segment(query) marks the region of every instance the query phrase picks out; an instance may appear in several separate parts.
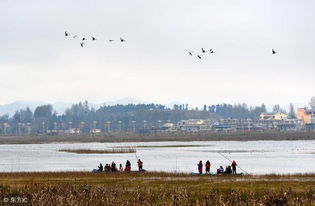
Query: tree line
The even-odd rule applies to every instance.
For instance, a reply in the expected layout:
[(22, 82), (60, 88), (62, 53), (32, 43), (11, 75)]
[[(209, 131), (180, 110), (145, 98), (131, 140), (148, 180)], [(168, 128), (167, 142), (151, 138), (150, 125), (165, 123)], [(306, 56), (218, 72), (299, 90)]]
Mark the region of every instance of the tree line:
[(74, 104), (62, 114), (56, 113), (51, 105), (43, 105), (36, 107), (33, 112), (28, 108), (16, 111), (12, 117), (5, 115), (0, 116), (0, 133), (12, 134), (32, 132), (33, 133), (40, 133), (46, 130), (63, 130), (71, 128), (80, 128), (81, 131), (88, 132), (95, 128), (105, 130), (110, 123), (111, 130), (119, 130), (130, 131), (134, 126), (137, 130), (154, 127), (160, 127), (164, 123), (169, 122), (176, 123), (181, 120), (190, 119), (211, 119), (230, 118), (245, 119), (249, 118), (253, 119), (257, 119), (262, 112), (266, 112), (266, 108), (264, 104), (260, 106), (248, 107), (245, 103), (232, 105), (228, 104), (204, 105), (203, 109), (195, 108), (190, 108), (188, 104), (182, 105), (176, 105), (172, 108), (168, 108), (164, 105), (158, 104), (133, 104), (108, 106), (104, 105), (97, 109), (92, 108), (87, 101)]
[[(201, 108), (192, 108), (187, 104), (175, 104), (172, 108), (168, 108), (164, 105), (158, 104), (139, 104), (117, 105), (112, 106), (104, 105), (97, 109), (91, 107), (87, 101), (74, 104), (62, 114), (58, 114), (51, 105), (43, 105), (36, 107), (33, 112), (28, 108), (16, 111), (12, 117), (5, 115), (0, 116), (0, 134), (35, 133), (40, 133), (49, 130), (65, 130), (71, 128), (78, 128), (82, 131), (87, 133), (96, 128), (100, 129), (104, 131), (110, 126), (112, 131), (122, 130), (123, 131), (131, 131), (133, 129), (139, 130), (147, 128), (158, 127), (167, 122), (177, 123), (181, 120), (194, 119), (219, 119), (223, 118), (242, 119), (259, 119), (260, 114), (267, 111), (265, 105), (255, 106), (247, 106), (247, 104), (225, 104), (205, 105)], [(278, 105), (273, 106), (273, 112), (287, 112)], [(290, 104), (289, 117), (294, 118), (295, 114), (293, 104)], [(315, 107), (315, 98), (312, 98), (310, 104), (311, 108)]]

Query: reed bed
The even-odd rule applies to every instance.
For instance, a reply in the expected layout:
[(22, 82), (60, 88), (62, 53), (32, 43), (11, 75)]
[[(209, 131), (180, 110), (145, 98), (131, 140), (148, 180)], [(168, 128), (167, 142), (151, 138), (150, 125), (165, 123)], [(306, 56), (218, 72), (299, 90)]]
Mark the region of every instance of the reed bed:
[(122, 148), (116, 149), (112, 148), (114, 149), (95, 150), (91, 149), (61, 149), (57, 151), (62, 152), (64, 152), (80, 154), (107, 154), (124, 153), (135, 153), (136, 151), (135, 149), (129, 148)]
[[(315, 174), (299, 175), (294, 175), (250, 176), (237, 177), (235, 176), (220, 176), (216, 177), (194, 176), (186, 174), (164, 173), (92, 173), (82, 172), (56, 173), (51, 172), (47, 173), (0, 173), (0, 197), (28, 197), (28, 205), (132, 205), (136, 206), (141, 205), (190, 205), (194, 206), (207, 205), (237, 206), (244, 205), (270, 206), (293, 205), (307, 206), (315, 204)], [(295, 180), (303, 180), (306, 176), (308, 181), (290, 181), (290, 179)]]
[[(177, 148), (194, 147), (202, 147), (215, 146), (213, 145), (140, 145), (136, 146), (133, 146), (133, 148)], [(118, 146), (116, 147), (112, 147), (115, 148), (132, 148), (129, 146)]]

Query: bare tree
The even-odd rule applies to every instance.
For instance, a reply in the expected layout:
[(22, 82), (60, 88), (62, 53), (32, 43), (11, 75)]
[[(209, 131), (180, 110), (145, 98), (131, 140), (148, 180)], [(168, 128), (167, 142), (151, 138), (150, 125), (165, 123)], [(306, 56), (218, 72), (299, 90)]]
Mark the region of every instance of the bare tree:
[(273, 106), (273, 112), (278, 113), (276, 112), (286, 113), (285, 109), (281, 108), (279, 104), (277, 104)]
[(315, 110), (315, 96), (311, 97), (309, 104), (311, 109)]
[(297, 118), (296, 117), (294, 106), (291, 102), (290, 104), (289, 113), (289, 117), (293, 119), (293, 118)]

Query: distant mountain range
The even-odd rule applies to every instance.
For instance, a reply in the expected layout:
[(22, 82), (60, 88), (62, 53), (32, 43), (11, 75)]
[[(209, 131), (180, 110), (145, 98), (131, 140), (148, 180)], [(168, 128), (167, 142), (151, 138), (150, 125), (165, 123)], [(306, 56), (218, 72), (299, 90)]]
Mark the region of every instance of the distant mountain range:
[[(52, 103), (41, 101), (15, 101), (15, 102), (8, 104), (0, 105), (0, 115), (4, 115), (7, 114), (11, 116), (18, 110), (22, 109), (26, 109), (28, 106), (33, 112), (37, 106), (48, 104), (51, 104), (56, 112), (60, 114), (64, 113), (66, 109), (70, 108), (74, 103), (72, 102), (58, 102)], [(89, 102), (89, 105), (97, 110), (100, 106), (105, 105), (115, 105), (120, 104), (124, 105), (131, 104), (145, 104), (149, 103), (144, 101), (131, 98), (125, 98), (115, 101), (110, 101), (102, 103), (95, 103)]]

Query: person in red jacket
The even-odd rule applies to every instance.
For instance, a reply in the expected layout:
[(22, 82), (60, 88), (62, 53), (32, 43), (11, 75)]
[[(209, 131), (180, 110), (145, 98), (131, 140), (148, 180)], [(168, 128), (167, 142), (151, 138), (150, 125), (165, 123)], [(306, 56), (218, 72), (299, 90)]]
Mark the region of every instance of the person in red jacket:
[(131, 170), (131, 164), (129, 160), (127, 160), (125, 167), (125, 171), (128, 172), (132, 171)]
[(198, 166), (199, 175), (200, 174), (202, 174), (203, 166), (203, 164), (201, 160), (200, 159)]
[(207, 160), (206, 164), (205, 162), (206, 173), (209, 174), (210, 174), (210, 170), (211, 164), (209, 160)]
[(233, 160), (231, 165), (232, 167), (232, 174), (236, 174), (236, 168), (237, 164), (235, 160)]

